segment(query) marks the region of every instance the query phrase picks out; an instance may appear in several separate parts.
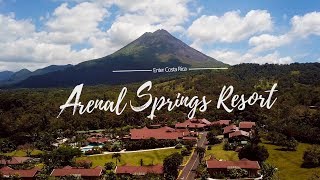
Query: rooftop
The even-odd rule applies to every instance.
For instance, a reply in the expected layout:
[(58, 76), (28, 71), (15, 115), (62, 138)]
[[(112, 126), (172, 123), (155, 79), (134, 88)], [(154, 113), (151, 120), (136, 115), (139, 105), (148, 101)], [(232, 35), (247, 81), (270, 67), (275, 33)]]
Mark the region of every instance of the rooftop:
[(67, 166), (61, 169), (55, 169), (51, 172), (51, 176), (60, 177), (72, 175), (78, 175), (84, 177), (98, 177), (102, 175), (102, 167), (98, 166), (97, 167), (93, 169), (77, 168), (69, 166)]
[(243, 129), (250, 129), (254, 126), (256, 126), (256, 123), (254, 122), (244, 121), (239, 123), (239, 128), (241, 129), (245, 128)]
[(0, 173), (4, 175), (5, 176), (15, 175), (19, 175), (19, 177), (24, 178), (30, 178), (34, 177), (39, 170), (40, 169), (36, 168), (28, 170), (15, 170), (9, 167), (6, 166), (0, 169)]
[(239, 161), (221, 161), (214, 159), (213, 159), (206, 161), (207, 167), (207, 168), (212, 169), (229, 169), (233, 167), (238, 167), (244, 169), (260, 169), (260, 166), (258, 162), (256, 161), (252, 161), (245, 159), (243, 159)]
[(156, 129), (150, 129), (146, 127), (145, 127), (141, 129), (130, 129), (131, 139), (148, 139), (152, 138), (159, 139), (176, 139), (181, 138), (184, 136), (184, 132), (177, 131), (174, 129), (166, 126)]
[(7, 161), (5, 159), (1, 159), (0, 162), (0, 164), (7, 165), (15, 165), (22, 164), (27, 161), (33, 158), (27, 157), (12, 157), (12, 159)]
[(115, 170), (116, 174), (123, 174), (140, 175), (144, 175), (148, 173), (161, 174), (163, 174), (163, 166), (161, 165), (155, 165), (151, 166), (117, 166)]

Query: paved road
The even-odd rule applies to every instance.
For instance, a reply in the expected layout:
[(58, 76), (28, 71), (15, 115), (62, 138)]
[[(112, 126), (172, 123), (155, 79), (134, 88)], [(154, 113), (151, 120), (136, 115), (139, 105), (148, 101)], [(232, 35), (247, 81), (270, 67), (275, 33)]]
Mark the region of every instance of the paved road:
[[(194, 152), (190, 158), (189, 162), (186, 165), (183, 169), (182, 172), (178, 178), (178, 180), (194, 180), (196, 175), (194, 171), (198, 167), (199, 163), (199, 158), (196, 152)], [(206, 137), (207, 133), (205, 132), (204, 132), (199, 140), (197, 144), (198, 147), (205, 147)]]

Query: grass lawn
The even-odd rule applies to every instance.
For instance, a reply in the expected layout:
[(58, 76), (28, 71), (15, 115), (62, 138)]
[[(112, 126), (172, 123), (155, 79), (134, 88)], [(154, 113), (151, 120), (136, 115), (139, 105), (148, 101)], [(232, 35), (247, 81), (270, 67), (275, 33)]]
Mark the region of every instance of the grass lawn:
[(216, 159), (231, 160), (239, 160), (238, 157), (238, 153), (234, 151), (227, 151), (223, 150), (223, 143), (219, 143), (221, 144), (213, 145), (211, 150), (207, 150), (206, 153), (206, 159), (210, 158), (210, 156), (214, 156)]
[[(158, 150), (142, 152), (128, 153), (122, 153), (121, 155), (121, 159), (120, 163), (117, 164), (120, 165), (133, 165), (140, 166), (140, 161), (142, 158), (145, 165), (154, 164), (162, 164), (164, 159), (171, 154), (175, 152), (179, 152), (182, 150), (180, 149), (166, 149), (164, 150)], [(81, 157), (78, 159), (88, 159), (92, 161), (93, 165), (93, 167), (98, 166), (104, 166), (105, 163), (110, 161), (115, 163), (115, 159), (112, 159), (112, 154), (107, 154), (109, 155), (101, 155), (95, 156)], [(184, 157), (184, 162), (182, 163), (186, 163), (189, 158), (189, 155), (188, 157)]]
[[(17, 151), (13, 151), (9, 153), (5, 153), (5, 155), (10, 156), (20, 157), (24, 157), (27, 156), (26, 152), (21, 150), (15, 150)], [(37, 155), (42, 153), (42, 151), (40, 150), (33, 150), (31, 153), (31, 155)]]
[(297, 151), (281, 151), (279, 146), (272, 145), (268, 144), (261, 144), (263, 145), (267, 148), (269, 153), (269, 157), (267, 160), (267, 162), (276, 166), (279, 170), (279, 178), (282, 180), (282, 179), (287, 180), (298, 179), (296, 180), (308, 179), (315, 171), (320, 172), (320, 168), (313, 168), (309, 169), (300, 167), (302, 163), (303, 159), (303, 154), (306, 149), (310, 146), (309, 144), (299, 143), (299, 145), (297, 149)]

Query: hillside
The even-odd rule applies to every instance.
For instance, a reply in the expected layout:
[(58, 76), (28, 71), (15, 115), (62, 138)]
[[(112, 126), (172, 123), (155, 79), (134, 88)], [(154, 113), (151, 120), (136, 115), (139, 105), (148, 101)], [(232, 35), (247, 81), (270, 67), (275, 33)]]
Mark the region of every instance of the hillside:
[[(33, 72), (27, 69), (22, 69), (16, 72), (12, 72), (5, 78), (1, 80), (1, 73), (0, 76), (0, 84), (1, 86), (5, 86), (18, 83), (30, 77), (35, 76), (41, 75), (49, 73), (63, 70), (69, 67), (71, 67), (73, 66), (69, 64), (67, 65), (51, 65), (47, 67), (35, 70)], [(3, 71), (2, 73), (4, 73)]]
[(120, 73), (113, 73), (114, 70), (125, 70), (136, 69), (149, 70), (153, 68), (174, 67), (180, 66), (189, 67), (223, 67), (227, 65), (210, 57), (190, 47), (164, 30), (158, 30), (152, 33), (146, 33), (123, 48), (108, 56), (93, 60), (87, 61), (66, 69), (62, 71), (58, 71), (37, 76), (30, 77), (14, 85), (13, 87), (29, 87), (33, 88), (46, 87), (68, 87), (83, 83), (88, 85), (107, 84), (121, 84), (141, 81), (156, 78), (161, 75), (150, 72), (140, 72), (129, 74), (131, 75)]

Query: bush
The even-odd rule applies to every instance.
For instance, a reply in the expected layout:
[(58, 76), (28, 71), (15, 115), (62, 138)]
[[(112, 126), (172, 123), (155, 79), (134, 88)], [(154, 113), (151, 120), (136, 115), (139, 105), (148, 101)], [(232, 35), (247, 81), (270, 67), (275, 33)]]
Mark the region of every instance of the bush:
[(102, 149), (98, 147), (93, 147), (92, 149), (85, 152), (85, 155), (89, 155), (100, 154), (102, 153)]
[(304, 152), (303, 158), (303, 162), (302, 166), (305, 167), (311, 168), (312, 167), (316, 167), (320, 166), (320, 146), (318, 145), (314, 145), (310, 147)]
[(264, 146), (255, 146), (247, 145), (240, 150), (238, 155), (239, 159), (241, 159), (245, 158), (249, 160), (262, 162), (266, 160), (269, 156), (269, 154), (267, 150)]
[(179, 153), (173, 153), (164, 159), (163, 164), (163, 169), (166, 177), (174, 177), (172, 178), (176, 179), (178, 175), (178, 169), (181, 164), (182, 164), (183, 160), (183, 156)]
[(180, 142), (183, 144), (183, 145), (192, 147), (198, 142), (195, 140), (184, 140)]
[(209, 145), (208, 148), (208, 150), (211, 150), (212, 149), (212, 145)]
[(126, 150), (131, 151), (135, 150), (148, 149), (160, 148), (167, 147), (171, 147), (177, 145), (177, 141), (175, 140), (158, 140), (154, 138), (150, 138), (150, 139), (141, 140), (133, 141), (127, 141), (124, 146)]
[(178, 143), (175, 147), (175, 149), (180, 149), (184, 146), (183, 145), (179, 143), (179, 145)]
[(210, 144), (212, 145), (221, 143), (222, 141), (216, 137), (219, 133), (215, 130), (210, 131), (207, 135), (207, 139), (209, 143)]
[(106, 162), (104, 166), (106, 170), (113, 170), (115, 168), (115, 164), (112, 162), (107, 162), (107, 164)]
[(267, 180), (271, 180), (276, 179), (275, 176), (276, 178), (277, 169), (276, 167), (270, 164), (266, 163), (262, 163), (261, 166), (261, 174), (262, 174), (264, 179)]
[(191, 153), (191, 151), (187, 149), (182, 149), (181, 154), (183, 156), (189, 156)]
[(92, 165), (92, 161), (88, 160), (78, 160), (75, 162), (75, 166), (77, 167), (90, 168)]
[(232, 151), (236, 149), (237, 145), (236, 143), (230, 143), (226, 142), (223, 147), (224, 150), (228, 151)]
[(287, 150), (291, 150), (295, 151), (298, 145), (298, 141), (296, 140), (292, 137), (287, 137), (284, 135), (280, 133), (274, 132), (269, 132), (266, 138), (271, 144), (275, 144), (276, 145), (285, 147)]
[(248, 176), (248, 171), (247, 171), (243, 169), (228, 169), (228, 176), (233, 179), (243, 178), (244, 177)]
[(192, 146), (188, 145), (185, 145), (185, 148), (190, 151), (192, 150)]

